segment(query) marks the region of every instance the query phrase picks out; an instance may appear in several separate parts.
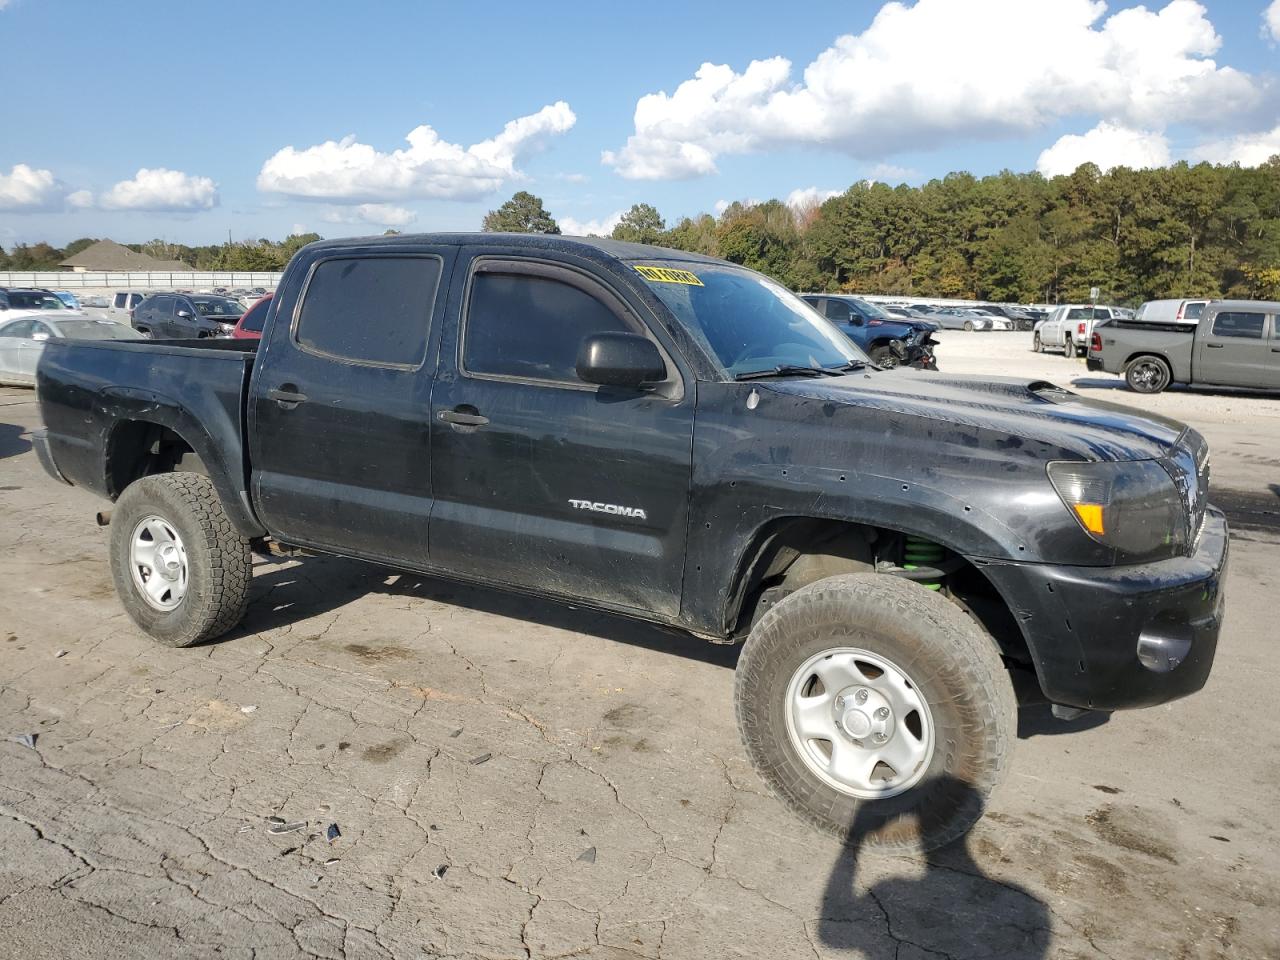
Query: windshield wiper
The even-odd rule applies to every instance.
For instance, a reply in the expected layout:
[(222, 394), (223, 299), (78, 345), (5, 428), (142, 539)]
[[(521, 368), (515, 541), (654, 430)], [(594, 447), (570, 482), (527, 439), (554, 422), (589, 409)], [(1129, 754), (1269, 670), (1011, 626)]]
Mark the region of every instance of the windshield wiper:
[(824, 367), (785, 364), (781, 364), (768, 369), (745, 372), (734, 376), (734, 381), (742, 381), (782, 376), (806, 376), (817, 377), (831, 375), (834, 371)]

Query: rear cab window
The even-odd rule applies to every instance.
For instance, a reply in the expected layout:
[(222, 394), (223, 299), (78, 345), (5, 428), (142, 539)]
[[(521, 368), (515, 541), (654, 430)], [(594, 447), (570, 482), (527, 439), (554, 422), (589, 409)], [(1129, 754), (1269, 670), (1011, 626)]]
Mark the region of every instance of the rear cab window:
[(320, 356), (361, 364), (407, 368), (419, 367), (425, 359), (431, 317), (442, 272), (442, 259), (433, 255), (371, 255), (328, 258), (316, 263), (305, 286), (293, 333), (294, 342), (303, 350)]

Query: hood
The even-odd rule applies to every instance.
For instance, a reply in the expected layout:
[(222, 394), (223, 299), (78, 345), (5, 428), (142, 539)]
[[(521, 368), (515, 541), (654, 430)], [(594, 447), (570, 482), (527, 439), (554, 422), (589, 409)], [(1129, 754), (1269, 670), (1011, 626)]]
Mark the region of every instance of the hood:
[(1123, 460), (1152, 459), (1166, 456), (1188, 428), (1178, 421), (1111, 403), (1089, 399), (1042, 380), (945, 375), (902, 368), (885, 371), (858, 371), (839, 378), (782, 380), (757, 383), (762, 388), (794, 396), (917, 417), (1041, 442), (1074, 452), (1084, 460)]

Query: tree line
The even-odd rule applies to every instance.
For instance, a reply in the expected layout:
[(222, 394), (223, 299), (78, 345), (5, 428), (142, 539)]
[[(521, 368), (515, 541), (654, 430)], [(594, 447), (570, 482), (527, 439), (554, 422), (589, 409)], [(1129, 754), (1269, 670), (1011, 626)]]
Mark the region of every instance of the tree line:
[[(671, 247), (720, 257), (762, 271), (794, 289), (1037, 303), (1086, 301), (1095, 285), (1106, 301), (1133, 304), (1149, 299), (1186, 296), (1280, 298), (1280, 160), (1280, 155), (1255, 168), (1179, 163), (1163, 169), (1136, 170), (1120, 167), (1103, 174), (1093, 163), (1080, 166), (1073, 174), (1047, 178), (1037, 173), (1004, 172), (980, 178), (956, 172), (917, 187), (864, 181), (827, 200), (797, 209), (777, 199), (755, 204), (733, 203), (716, 216), (706, 213), (681, 218), (670, 228), (652, 204), (635, 204), (612, 230), (611, 238)], [(485, 217), (485, 229), (536, 232), (560, 232), (539, 198), (522, 192)]]
[[(161, 260), (174, 260), (186, 263), (199, 271), (280, 271), (297, 250), (311, 242), (322, 239), (319, 233), (292, 234), (281, 241), (273, 241), (265, 238), (211, 245), (192, 246), (156, 239), (143, 243), (128, 243), (123, 246)], [(60, 270), (60, 263), (96, 242), (98, 238), (84, 237), (73, 241), (61, 249), (44, 242), (15, 245), (8, 253), (0, 246), (0, 271), (37, 271)]]
[[(1280, 159), (1279, 155), (1257, 167), (1176, 164), (1152, 170), (1113, 169), (1105, 173), (1088, 163), (1071, 174), (1049, 178), (1033, 173), (1004, 172), (980, 178), (961, 171), (914, 187), (861, 180), (832, 198), (795, 209), (777, 198), (755, 204), (733, 203), (719, 213), (679, 218), (670, 228), (654, 205), (636, 203), (610, 232), (614, 239), (659, 245), (720, 257), (762, 271), (793, 289), (1037, 303), (1084, 301), (1095, 286), (1107, 302), (1134, 304), (1147, 299), (1184, 296), (1280, 298)], [(276, 242), (268, 239), (194, 247), (155, 240), (130, 247), (161, 259), (179, 259), (200, 270), (280, 270), (298, 248), (320, 237), (310, 232)], [(483, 218), (483, 230), (560, 233), (559, 225), (539, 197), (522, 190)], [(0, 270), (49, 270), (93, 241), (86, 237), (60, 249), (41, 242), (0, 251)]]

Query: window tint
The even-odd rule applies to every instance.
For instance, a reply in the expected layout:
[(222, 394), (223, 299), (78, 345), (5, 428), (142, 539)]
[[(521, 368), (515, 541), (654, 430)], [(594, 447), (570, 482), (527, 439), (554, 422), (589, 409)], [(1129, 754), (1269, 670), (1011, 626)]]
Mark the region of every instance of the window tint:
[(854, 312), (849, 302), (827, 298), (824, 302), (823, 316), (836, 321), (847, 322), (850, 320)]
[(241, 329), (245, 331), (261, 333), (264, 327), (265, 319), (271, 302), (268, 298), (259, 301), (246, 312), (240, 321)]
[(1182, 316), (1187, 319), (1199, 319), (1202, 315), (1205, 306), (1205, 302), (1190, 302), (1184, 305)]
[(1074, 308), (1069, 310), (1066, 319), (1073, 320), (1090, 319), (1093, 313), (1089, 308)]
[(634, 332), (607, 306), (589, 293), (562, 281), (540, 277), (481, 272), (474, 275), (467, 314), (463, 363), (468, 372), (576, 382), (576, 361), (582, 338), (600, 332)]
[(315, 269), (306, 288), (296, 331), (297, 343), (313, 351), (361, 362), (412, 366), (420, 363), (425, 355), (431, 313), (441, 271), (441, 261), (432, 257), (364, 257), (332, 259), (321, 262)]
[(1214, 318), (1213, 327), (1213, 334), (1217, 336), (1254, 339), (1262, 339), (1265, 323), (1265, 314), (1259, 313), (1235, 312), (1224, 312), (1219, 314)]
[(113, 300), (113, 308), (122, 308), (125, 306), (127, 294), (122, 293), (115, 293)]
[(0, 336), (13, 338), (30, 339), (34, 331), (36, 325), (36, 321), (32, 319), (25, 319), (0, 327)]
[(1266, 316), (1260, 313), (1236, 312), (1218, 313), (1215, 318), (1213, 332), (1220, 336), (1228, 336), (1251, 339), (1261, 339), (1265, 328)]

